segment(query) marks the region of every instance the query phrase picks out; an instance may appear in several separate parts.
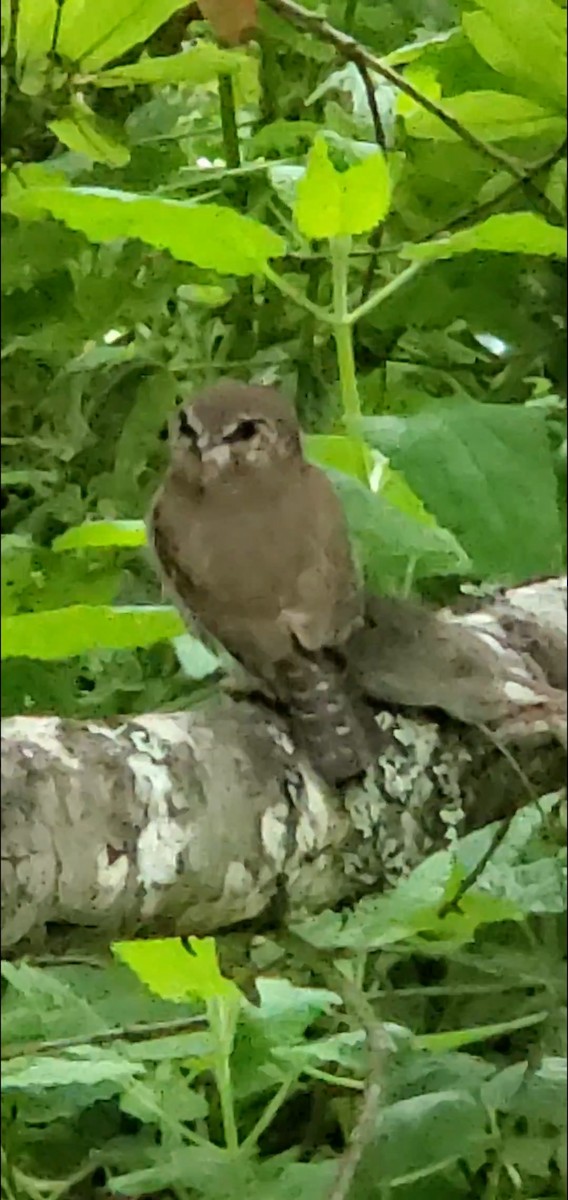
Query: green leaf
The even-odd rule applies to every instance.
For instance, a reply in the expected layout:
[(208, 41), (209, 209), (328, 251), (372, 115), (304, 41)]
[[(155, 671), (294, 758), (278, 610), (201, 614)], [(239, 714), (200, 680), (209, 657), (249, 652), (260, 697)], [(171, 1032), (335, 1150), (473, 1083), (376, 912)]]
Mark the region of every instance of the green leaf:
[(142, 1066), (130, 1062), (118, 1054), (107, 1053), (91, 1056), (89, 1047), (77, 1047), (75, 1051), (76, 1059), (69, 1061), (62, 1057), (57, 1058), (40, 1055), (34, 1058), (29, 1056), (11, 1060), (3, 1066), (1, 1083), (2, 1091), (7, 1093), (20, 1092), (36, 1093), (55, 1087), (67, 1087), (72, 1085), (93, 1086), (101, 1082), (110, 1082), (123, 1087), (144, 1070)]
[(65, 551), (88, 548), (107, 548), (111, 549), (129, 547), (136, 548), (145, 546), (147, 542), (146, 528), (143, 521), (131, 520), (105, 520), (86, 522), (79, 526), (72, 527), (54, 539), (51, 549), (57, 553)]
[(515, 0), (514, 5), (507, 0), (478, 0), (478, 5), (487, 11), (466, 12), (462, 16), (463, 29), (477, 51), (495, 70), (528, 87), (549, 105), (564, 115), (566, 98), (566, 14), (551, 0), (539, 0), (538, 20), (534, 19), (535, 13), (533, 0)]
[(241, 994), (233, 982), (224, 978), (219, 969), (214, 939), (189, 937), (187, 949), (179, 938), (154, 939), (146, 941), (115, 942), (112, 947), (113, 953), (133, 971), (141, 981), (160, 997), (178, 1002), (195, 996), (206, 1001), (216, 997), (237, 999)]
[(47, 211), (73, 229), (83, 231), (92, 242), (109, 242), (126, 237), (137, 238), (151, 245), (168, 250), (175, 259), (222, 272), (243, 275), (262, 272), (269, 258), (284, 254), (284, 241), (265, 225), (230, 209), (211, 204), (202, 205), (99, 188), (39, 188), (26, 191), (26, 205), (35, 207), (36, 213)]
[(416, 579), (436, 575), (467, 573), (471, 565), (469, 558), (453, 534), (436, 522), (431, 523), (398, 509), (381, 495), (372, 492), (355, 478), (329, 471), (330, 475), (345, 509), (348, 522), (369, 585), (379, 591), (399, 588), (407, 576), (408, 568), (411, 563)]
[(16, 43), (16, 52), (18, 85), (21, 91), (29, 95), (37, 95), (44, 87), (47, 56), (50, 51), (58, 6), (57, 0), (20, 0), (17, 10)]
[(97, 0), (96, 4), (88, 0), (66, 0), (62, 6), (61, 21), (57, 42), (57, 53), (79, 65), (83, 71), (97, 71), (108, 61), (119, 58), (133, 45), (140, 45), (174, 13), (184, 5), (178, 0)]
[(105, 125), (84, 103), (72, 98), (70, 116), (63, 116), (48, 123), (48, 127), (62, 143), (75, 153), (82, 154), (94, 162), (101, 162), (113, 167), (125, 166), (130, 161), (130, 153), (127, 147), (115, 139), (107, 130)]
[(326, 140), (320, 135), (316, 140), (308, 156), (307, 170), (297, 186), (297, 196), (294, 214), (299, 229), (306, 237), (320, 239), (362, 233), (371, 229), (386, 216), (390, 204), (391, 192), (388, 166), (382, 153), (373, 154), (342, 173), (336, 171), (329, 159)]
[(174, 609), (167, 607), (143, 606), (132, 607), (90, 606), (83, 603), (55, 610), (14, 615), (2, 618), (2, 658), (26, 657), (47, 660), (59, 659), (81, 654), (94, 649), (123, 649), (147, 646), (159, 641), (179, 636), (185, 628), (181, 618)]
[(473, 251), (528, 254), (542, 256), (566, 257), (566, 233), (563, 228), (549, 224), (541, 215), (529, 212), (494, 214), (484, 221), (467, 229), (430, 242), (404, 245), (400, 252), (402, 258), (425, 261), (450, 258), (455, 255), (468, 253)]
[(372, 460), (368, 450), (358, 439), (343, 435), (314, 435), (305, 435), (303, 441), (307, 459), (316, 465), (336, 470), (359, 479), (363, 484), (367, 484), (369, 472), (372, 467)]
[(485, 578), (518, 582), (543, 574), (553, 574), (562, 569), (562, 531), (558, 508), (556, 477), (543, 414), (535, 409), (464, 402), (456, 407), (433, 408), (393, 421), (387, 418), (366, 418), (361, 424), (366, 437), (390, 458), (441, 525), (453, 532), (471, 559), (475, 573)]
[(137, 63), (111, 68), (97, 75), (95, 81), (97, 88), (106, 87), (121, 87), (134, 84), (162, 85), (176, 83), (184, 83), (199, 85), (215, 81), (220, 73), (233, 76), (250, 65), (252, 61), (243, 51), (222, 49), (209, 42), (201, 41), (191, 46), (184, 52), (169, 56), (141, 58)]
[(360, 1173), (363, 1194), (376, 1183), (376, 1164), (380, 1163), (381, 1183), (402, 1183), (406, 1177), (421, 1173), (429, 1174), (437, 1170), (444, 1170), (448, 1165), (475, 1152), (483, 1151), (490, 1143), (485, 1110), (479, 1101), (468, 1092), (455, 1089), (414, 1096), (397, 1102), (382, 1109), (373, 1141), (374, 1153), (367, 1157), (367, 1172), (363, 1169)]
[(437, 1053), (450, 1050), (456, 1050), (464, 1046), (504, 1036), (520, 1029), (531, 1027), (536, 1024), (541, 1024), (547, 1020), (548, 1014), (546, 1010), (502, 1022), (497, 1022), (471, 1028), (445, 1031), (441, 1033), (419, 1036), (415, 1040), (415, 1044), (418, 1049), (427, 1049)]
[[(488, 141), (527, 138), (542, 136), (557, 136), (560, 142), (564, 134), (564, 120), (525, 97), (494, 91), (475, 91), (444, 99), (441, 103), (446, 113), (454, 117), (467, 129)], [(455, 142), (460, 140), (459, 135), (442, 122), (439, 118), (421, 109), (413, 109), (406, 118), (407, 130), (411, 137)]]

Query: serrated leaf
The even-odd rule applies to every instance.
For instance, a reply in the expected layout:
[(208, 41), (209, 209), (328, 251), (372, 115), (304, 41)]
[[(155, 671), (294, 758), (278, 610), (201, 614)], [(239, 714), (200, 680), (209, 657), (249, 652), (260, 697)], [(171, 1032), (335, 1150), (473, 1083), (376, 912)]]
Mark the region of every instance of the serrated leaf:
[(112, 947), (113, 953), (136, 973), (138, 978), (160, 997), (175, 1001), (187, 1000), (191, 996), (207, 1001), (215, 997), (222, 997), (236, 999), (241, 995), (233, 982), (224, 978), (219, 969), (214, 939), (189, 937), (187, 949), (179, 938), (155, 939), (147, 941), (115, 942)]
[[(427, 1174), (447, 1168), (448, 1164), (477, 1151), (484, 1150), (490, 1143), (485, 1110), (479, 1101), (468, 1092), (456, 1089), (414, 1096), (387, 1106), (380, 1113), (373, 1142), (374, 1152), (367, 1171), (373, 1172), (375, 1162), (380, 1162), (381, 1182), (402, 1183), (406, 1177), (421, 1172)], [(367, 1180), (361, 1171), (361, 1186), (372, 1182), (371, 1174)]]
[(131, 520), (104, 520), (86, 522), (78, 526), (72, 527), (54, 539), (52, 546), (52, 550), (58, 553), (70, 550), (89, 548), (107, 548), (111, 549), (129, 547), (136, 548), (145, 546), (147, 542), (146, 528), (143, 521)]
[(62, 6), (61, 19), (56, 48), (58, 53), (81, 67), (83, 71), (97, 71), (107, 62), (119, 58), (132, 46), (142, 44), (181, 7), (180, 0), (97, 0), (96, 4), (90, 0), (66, 0)]
[(171, 56), (147, 57), (142, 58), (136, 63), (111, 68), (98, 74), (95, 81), (98, 88), (121, 87), (134, 84), (162, 85), (176, 83), (184, 83), (198, 85), (216, 81), (220, 73), (232, 76), (249, 67), (251, 60), (244, 52), (225, 50), (208, 42), (202, 41), (190, 46), (187, 50)]
[(469, 228), (428, 243), (406, 244), (399, 250), (402, 258), (424, 261), (449, 258), (474, 251), (527, 254), (541, 256), (566, 257), (566, 232), (563, 228), (549, 224), (541, 215), (528, 212), (494, 214), (482, 222)]
[(467, 403), (454, 407), (432, 408), (392, 422), (378, 418), (367, 418), (361, 423), (366, 437), (386, 455), (443, 526), (453, 532), (471, 559), (476, 574), (488, 578), (518, 582), (544, 574), (553, 574), (562, 569), (562, 532), (557, 500), (557, 485), (544, 415), (535, 409), (497, 405)]
[(32, 205), (37, 214), (46, 211), (73, 229), (82, 231), (92, 242), (109, 242), (126, 237), (137, 238), (151, 245), (168, 250), (176, 259), (221, 272), (242, 275), (261, 273), (269, 258), (284, 254), (284, 241), (269, 228), (254, 219), (214, 204), (197, 204), (98, 188), (40, 188), (26, 191), (26, 216)]
[(151, 606), (124, 607), (79, 604), (55, 610), (19, 614), (3, 618), (1, 624), (2, 634), (1, 657), (6, 658), (22, 657), (49, 660), (65, 658), (81, 654), (94, 649), (123, 649), (147, 646), (179, 636), (185, 628), (182, 620), (174, 608)]
[[(479, 90), (444, 99), (441, 103), (446, 113), (454, 117), (465, 127), (486, 140), (494, 141), (557, 135), (560, 142), (564, 133), (564, 120), (526, 97), (494, 91)], [(453, 142), (460, 141), (459, 136), (436, 116), (422, 109), (413, 109), (406, 118), (407, 131), (411, 137)]]
[(385, 157), (380, 153), (372, 154), (343, 173), (337, 172), (330, 161), (325, 139), (319, 135), (309, 153), (306, 172), (298, 183), (294, 216), (299, 229), (306, 237), (320, 239), (362, 233), (371, 229), (386, 216), (390, 203), (390, 179)]

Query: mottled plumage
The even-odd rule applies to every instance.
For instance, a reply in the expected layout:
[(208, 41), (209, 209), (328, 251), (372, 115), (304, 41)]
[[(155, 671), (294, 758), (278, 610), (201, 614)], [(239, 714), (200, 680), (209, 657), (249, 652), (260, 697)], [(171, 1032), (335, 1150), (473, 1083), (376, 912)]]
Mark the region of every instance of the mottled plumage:
[(323, 778), (333, 786), (361, 773), (371, 761), (369, 745), (344, 676), (340, 649), (362, 621), (363, 600), (352, 559), (342, 508), (325, 473), (307, 463), (302, 455), (298, 422), (292, 406), (276, 390), (224, 381), (201, 393), (176, 413), (172, 426), (170, 464), (154, 501), (147, 525), (167, 589), (185, 615), (218, 641), (289, 710), (292, 734)]

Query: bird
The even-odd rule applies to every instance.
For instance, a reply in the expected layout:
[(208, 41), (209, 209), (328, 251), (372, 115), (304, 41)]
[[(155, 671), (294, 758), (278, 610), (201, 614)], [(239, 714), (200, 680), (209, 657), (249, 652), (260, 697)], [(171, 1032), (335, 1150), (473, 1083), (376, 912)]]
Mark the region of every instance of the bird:
[(373, 730), (348, 679), (342, 649), (363, 622), (364, 594), (353, 557), (344, 511), (327, 474), (304, 458), (299, 422), (293, 404), (277, 389), (224, 379), (192, 396), (175, 411), (171, 424), (169, 463), (150, 508), (146, 527), (165, 589), (189, 625), (224, 647), (287, 716), (292, 740), (327, 786), (335, 789), (363, 776), (373, 761)]

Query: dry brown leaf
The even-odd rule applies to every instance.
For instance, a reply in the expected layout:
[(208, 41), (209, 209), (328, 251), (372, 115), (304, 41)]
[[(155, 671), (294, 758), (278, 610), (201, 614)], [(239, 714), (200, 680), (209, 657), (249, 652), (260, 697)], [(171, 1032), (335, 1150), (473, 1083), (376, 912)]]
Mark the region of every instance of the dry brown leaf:
[(199, 0), (199, 5), (202, 15), (211, 25), (218, 39), (228, 45), (237, 45), (247, 40), (252, 34), (256, 26), (256, 0)]

